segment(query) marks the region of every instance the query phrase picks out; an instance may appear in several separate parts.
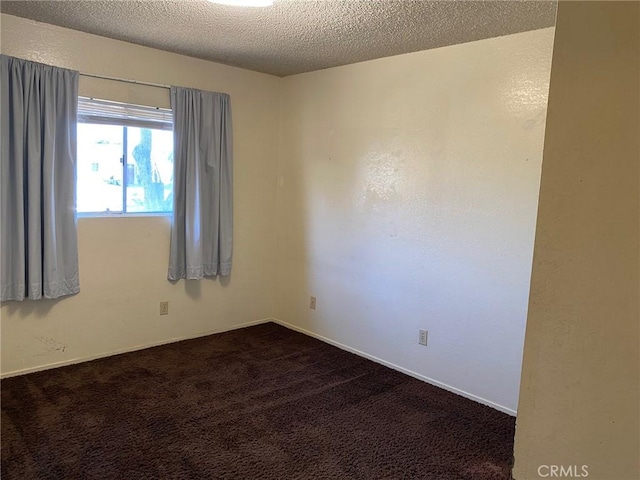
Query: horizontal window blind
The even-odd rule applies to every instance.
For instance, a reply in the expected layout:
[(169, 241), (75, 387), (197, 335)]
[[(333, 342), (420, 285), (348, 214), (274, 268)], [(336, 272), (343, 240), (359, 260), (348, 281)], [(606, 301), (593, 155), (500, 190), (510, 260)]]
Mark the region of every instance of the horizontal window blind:
[(169, 109), (129, 104), (83, 97), (78, 97), (78, 122), (114, 125), (122, 125), (143, 128), (148, 128), (166, 130), (172, 130), (172, 111)]

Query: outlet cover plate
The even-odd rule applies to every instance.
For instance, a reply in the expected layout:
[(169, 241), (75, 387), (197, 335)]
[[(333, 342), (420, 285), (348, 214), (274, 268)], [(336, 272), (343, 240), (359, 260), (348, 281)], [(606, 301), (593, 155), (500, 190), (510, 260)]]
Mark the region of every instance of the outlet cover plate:
[(162, 301), (164, 302), (160, 302), (160, 315), (168, 315), (169, 311), (169, 302), (167, 301)]

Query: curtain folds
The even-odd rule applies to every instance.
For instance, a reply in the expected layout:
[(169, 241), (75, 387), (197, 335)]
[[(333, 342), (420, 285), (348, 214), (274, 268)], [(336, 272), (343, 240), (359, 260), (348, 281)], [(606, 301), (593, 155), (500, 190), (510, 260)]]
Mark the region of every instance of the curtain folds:
[(168, 280), (189, 279), (200, 279), (206, 276), (225, 275), (231, 274), (233, 229), (232, 155), (232, 124), (230, 98), (227, 94), (207, 92), (179, 87), (171, 87), (171, 102), (174, 126), (174, 207), (168, 275)]
[(1, 55), (0, 88), (1, 115), (0, 142), (0, 241), (1, 301), (14, 300), (52, 298), (79, 292), (76, 210), (76, 132), (78, 85), (78, 72), (68, 70)]

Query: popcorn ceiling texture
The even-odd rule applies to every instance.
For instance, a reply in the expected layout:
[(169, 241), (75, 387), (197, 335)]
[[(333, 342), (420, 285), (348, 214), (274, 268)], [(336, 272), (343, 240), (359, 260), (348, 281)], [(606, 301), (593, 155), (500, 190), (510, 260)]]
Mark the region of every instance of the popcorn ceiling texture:
[(204, 0), (168, 1), (4, 1), (0, 2), (0, 10), (4, 13), (159, 49), (279, 76), (284, 76), (395, 55), (554, 26), (555, 21), (556, 1), (493, 1), (335, 0), (277, 0), (274, 6), (266, 8), (234, 7), (214, 4)]

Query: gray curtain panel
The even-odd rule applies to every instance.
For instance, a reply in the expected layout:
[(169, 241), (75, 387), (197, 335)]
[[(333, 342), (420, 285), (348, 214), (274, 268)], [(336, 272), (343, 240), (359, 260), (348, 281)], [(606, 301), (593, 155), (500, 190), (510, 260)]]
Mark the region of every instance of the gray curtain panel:
[(174, 206), (168, 274), (168, 280), (189, 279), (200, 279), (206, 276), (230, 275), (232, 260), (233, 229), (232, 180), (233, 166), (231, 105), (229, 95), (176, 87), (171, 87), (171, 94), (174, 128)]
[(79, 292), (76, 210), (76, 133), (78, 85), (78, 72), (58, 68), (2, 55), (0, 78), (1, 125), (0, 136), (0, 221), (1, 301), (14, 300), (52, 298)]

